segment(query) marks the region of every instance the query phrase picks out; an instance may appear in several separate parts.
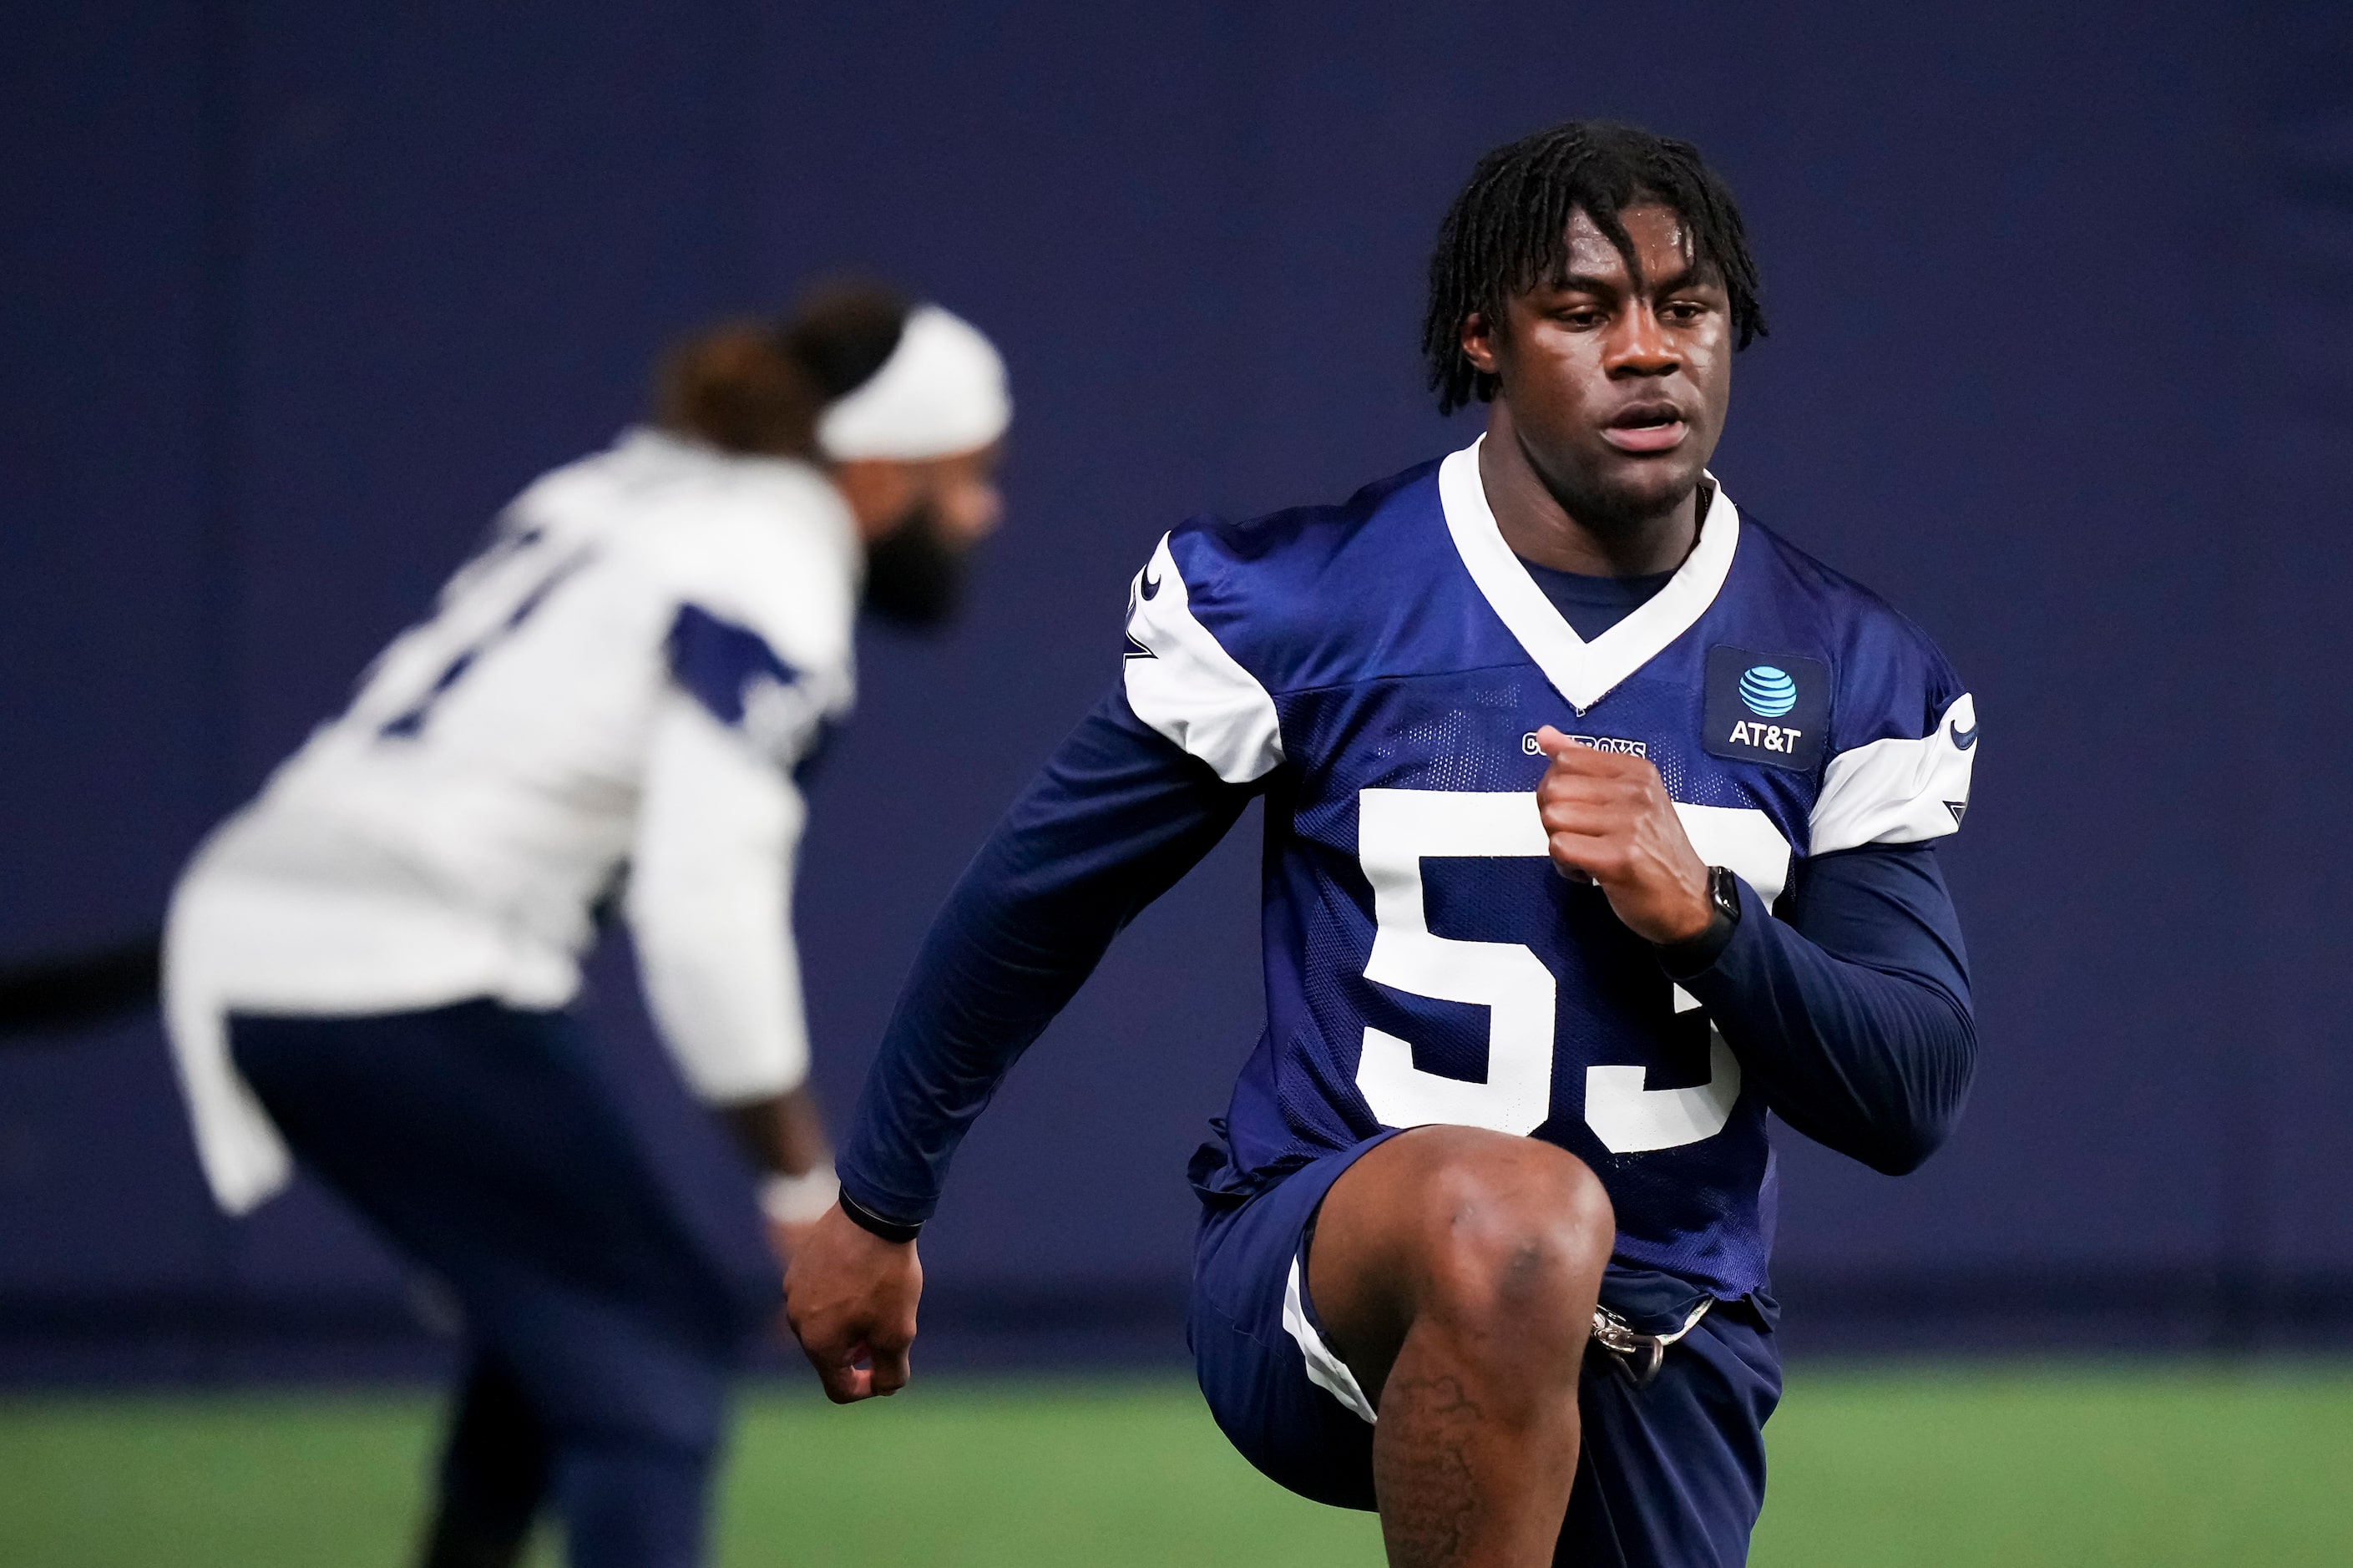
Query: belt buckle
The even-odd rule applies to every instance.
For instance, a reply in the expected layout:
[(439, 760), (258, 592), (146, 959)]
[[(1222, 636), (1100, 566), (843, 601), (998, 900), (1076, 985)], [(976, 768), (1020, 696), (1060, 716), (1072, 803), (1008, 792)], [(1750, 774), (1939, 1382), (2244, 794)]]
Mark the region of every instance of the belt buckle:
[(1715, 1303), (1711, 1298), (1702, 1300), (1677, 1331), (1667, 1334), (1646, 1334), (1634, 1330), (1622, 1317), (1609, 1309), (1596, 1306), (1591, 1340), (1610, 1354), (1612, 1368), (1637, 1392), (1650, 1385), (1662, 1367), (1665, 1349), (1689, 1333)]

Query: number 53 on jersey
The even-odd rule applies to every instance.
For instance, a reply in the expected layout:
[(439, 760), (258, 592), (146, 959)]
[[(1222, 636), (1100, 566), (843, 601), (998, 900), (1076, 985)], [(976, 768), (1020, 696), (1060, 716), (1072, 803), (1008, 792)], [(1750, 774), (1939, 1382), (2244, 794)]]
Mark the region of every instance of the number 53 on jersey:
[[(1367, 1026), (1356, 1082), (1375, 1114), (1385, 1125), (1464, 1124), (1525, 1136), (1552, 1114), (1557, 995), (1555, 977), (1529, 944), (1460, 940), (1432, 933), (1426, 916), (1422, 865), (1430, 858), (1546, 858), (1546, 841), (1532, 791), (1470, 792), (1368, 788), (1359, 793), (1359, 863), (1373, 889), (1377, 934), (1363, 974), (1373, 983), (1434, 999), (1485, 1006), (1489, 1011), (1488, 1068), (1482, 1082), (1447, 1077), (1416, 1068), (1409, 1041)], [(1710, 1081), (1694, 1088), (1650, 1089), (1641, 1065), (1594, 1065), (1586, 1068), (1583, 1119), (1605, 1148), (1617, 1154), (1658, 1150), (1700, 1142), (1722, 1131), (1740, 1093), (1740, 1066), (1720, 1035), (1711, 1027)], [(1769, 905), (1788, 880), (1790, 847), (1764, 812), (1676, 804), (1679, 817), (1702, 860), (1733, 869)], [(1679, 986), (1672, 1004), (1679, 1014), (1698, 1006)]]

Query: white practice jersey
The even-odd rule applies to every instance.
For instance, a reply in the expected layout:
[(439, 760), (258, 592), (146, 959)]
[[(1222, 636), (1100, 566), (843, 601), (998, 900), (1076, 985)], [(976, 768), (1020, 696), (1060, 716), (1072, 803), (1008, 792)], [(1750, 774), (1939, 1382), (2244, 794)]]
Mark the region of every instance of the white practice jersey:
[(445, 586), (432, 617), (396, 638), (367, 671), (348, 710), (321, 728), (201, 849), (174, 894), (166, 942), (166, 1015), (206, 1174), (224, 1206), (242, 1212), (280, 1188), (290, 1168), (285, 1149), (228, 1059), (223, 1019), (230, 1012), (357, 1016), (489, 997), (522, 1008), (559, 1008), (574, 997), (598, 903), (621, 892), (655, 1018), (691, 1087), (715, 1102), (782, 1092), (807, 1075), (807, 1044), (787, 900), (805, 807), (793, 776), (852, 701), (852, 636), (862, 558), (850, 514), (822, 474), (800, 462), (735, 457), (640, 429), (606, 451), (542, 477), (502, 513), (489, 545)]

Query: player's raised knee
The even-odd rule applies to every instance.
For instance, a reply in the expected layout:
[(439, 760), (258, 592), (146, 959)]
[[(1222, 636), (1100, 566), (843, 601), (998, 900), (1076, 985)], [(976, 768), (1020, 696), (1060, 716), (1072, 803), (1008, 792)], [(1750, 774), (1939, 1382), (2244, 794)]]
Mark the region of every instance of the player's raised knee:
[(1416, 1222), (1428, 1307), (1468, 1320), (1497, 1316), (1516, 1334), (1541, 1334), (1548, 1325), (1560, 1328), (1562, 1343), (1581, 1346), (1590, 1311), (1563, 1310), (1593, 1296), (1614, 1244), (1612, 1208), (1599, 1181), (1580, 1160), (1554, 1145), (1467, 1129), (1447, 1129), (1441, 1147), (1431, 1147)]

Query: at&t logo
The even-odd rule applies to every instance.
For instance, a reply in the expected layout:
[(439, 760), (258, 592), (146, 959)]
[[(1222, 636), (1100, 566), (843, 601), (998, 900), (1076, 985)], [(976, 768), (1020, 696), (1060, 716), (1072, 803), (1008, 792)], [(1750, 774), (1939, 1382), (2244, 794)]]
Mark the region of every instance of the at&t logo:
[(1738, 694), (1745, 707), (1762, 719), (1777, 719), (1789, 712), (1799, 700), (1796, 681), (1785, 671), (1773, 666), (1760, 664), (1748, 668), (1739, 679)]
[[(1760, 663), (1746, 669), (1738, 679), (1737, 693), (1743, 705), (1760, 719), (1777, 719), (1789, 712), (1798, 703), (1798, 689), (1795, 680), (1782, 668)], [(1803, 732), (1799, 729), (1752, 721), (1735, 721), (1726, 741), (1786, 754), (1793, 752)]]

